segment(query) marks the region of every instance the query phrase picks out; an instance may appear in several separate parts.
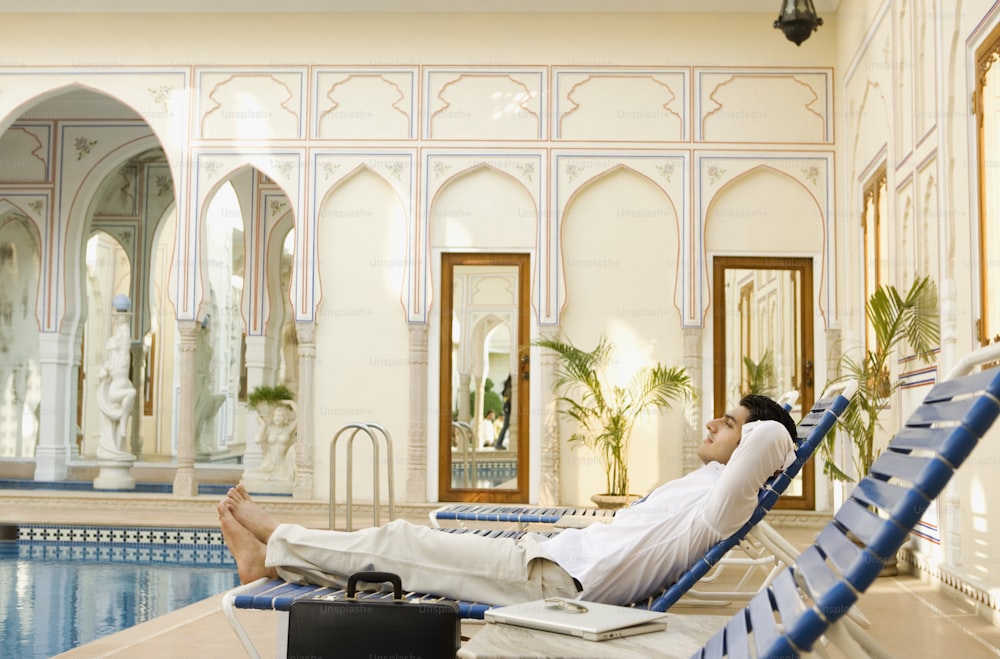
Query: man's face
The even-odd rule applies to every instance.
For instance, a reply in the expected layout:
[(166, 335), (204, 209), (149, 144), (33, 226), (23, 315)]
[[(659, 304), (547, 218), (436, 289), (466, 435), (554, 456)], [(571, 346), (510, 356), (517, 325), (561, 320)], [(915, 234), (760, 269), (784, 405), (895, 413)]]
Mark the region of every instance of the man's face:
[(719, 418), (713, 419), (706, 424), (707, 434), (697, 454), (704, 464), (715, 461), (726, 465), (736, 449), (742, 437), (742, 426), (749, 421), (750, 412), (746, 407), (738, 406)]

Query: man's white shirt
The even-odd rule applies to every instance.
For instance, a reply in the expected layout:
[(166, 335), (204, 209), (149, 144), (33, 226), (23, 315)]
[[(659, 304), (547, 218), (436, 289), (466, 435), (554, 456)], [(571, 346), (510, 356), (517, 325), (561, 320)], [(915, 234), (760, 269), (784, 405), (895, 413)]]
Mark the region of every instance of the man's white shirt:
[(581, 599), (622, 604), (634, 602), (659, 592), (673, 583), (714, 544), (738, 530), (749, 518), (757, 504), (758, 492), (768, 477), (791, 464), (795, 460), (794, 446), (784, 426), (776, 421), (757, 421), (744, 424), (740, 443), (727, 464), (711, 462), (681, 478), (662, 485), (638, 503), (617, 513), (610, 524), (595, 524), (582, 529), (566, 529), (541, 543), (543, 551), (583, 585)]

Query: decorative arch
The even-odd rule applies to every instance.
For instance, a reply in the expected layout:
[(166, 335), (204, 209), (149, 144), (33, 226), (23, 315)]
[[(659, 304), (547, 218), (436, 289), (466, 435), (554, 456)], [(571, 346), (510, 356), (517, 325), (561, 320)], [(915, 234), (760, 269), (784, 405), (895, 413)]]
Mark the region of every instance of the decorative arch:
[[(138, 103), (138, 99), (129, 98), (117, 92), (108, 85), (100, 85), (99, 81), (111, 79), (107, 74), (80, 73), (75, 76), (68, 75), (74, 81), (59, 84), (43, 90), (34, 90), (0, 117), (0, 134), (4, 133), (30, 109), (44, 102), (73, 91), (88, 91), (103, 96), (132, 111), (136, 116), (133, 121), (142, 122), (157, 138), (165, 152), (175, 156), (182, 162), (183, 144), (169, 130), (174, 122), (171, 119), (172, 113), (169, 109), (173, 87), (165, 85), (158, 89), (150, 88), (148, 83), (135, 85), (134, 89), (148, 90), (151, 95), (150, 102), (158, 109), (143, 108)], [(179, 173), (171, 166), (176, 183), (180, 182)], [(178, 76), (177, 84), (181, 90), (185, 87)], [(80, 78), (91, 78), (86, 83)], [(13, 91), (10, 87), (4, 93)], [(173, 157), (167, 159), (174, 161)]]
[[(46, 265), (47, 277), (62, 275), (67, 278), (67, 290), (70, 276), (79, 271), (80, 262), (86, 243), (85, 237), (90, 225), (89, 218), (90, 202), (105, 179), (131, 158), (151, 149), (162, 146), (155, 136), (147, 132), (122, 143), (100, 158), (83, 177), (78, 186), (72, 193), (63, 228), (65, 237), (64, 244), (53, 243), (52, 238), (58, 235), (59, 217), (49, 217), (51, 223), (47, 230), (49, 237), (46, 248), (48, 258)], [(77, 303), (84, 298), (84, 290), (79, 288), (76, 296), (68, 296), (64, 293), (46, 304), (43, 322), (46, 331), (60, 331), (72, 335), (84, 318), (83, 307)], [(63, 189), (62, 198), (68, 197), (68, 192)], [(65, 254), (63, 259), (58, 258), (64, 248)], [(60, 291), (57, 278), (55, 290)], [(81, 287), (84, 282), (78, 282)]]
[(497, 166), (488, 162), (479, 162), (454, 173), (450, 175), (438, 185), (433, 195), (428, 202), (428, 208), (432, 208), (444, 190), (453, 186), (462, 179), (470, 176), (477, 172), (485, 170), (493, 171), (502, 176), (511, 180), (535, 200), (537, 205), (537, 200), (532, 190), (523, 184), (524, 182), (505, 168)]
[[(301, 174), (303, 153), (291, 150), (272, 154), (242, 154), (201, 152), (194, 155), (195, 181), (189, 202), (190, 216), (196, 222), (194, 227), (178, 226), (178, 236), (188, 236), (186, 241), (179, 241), (175, 264), (178, 281), (175, 286), (178, 319), (195, 319), (200, 318), (203, 292), (200, 271), (194, 277), (183, 264), (200, 264), (202, 260), (200, 241), (208, 206), (222, 185), (249, 171), (258, 172), (250, 184), (254, 198), (242, 200), (241, 205), (254, 205), (253, 213), (242, 212), (244, 217), (259, 218), (263, 225), (245, 227), (245, 236), (256, 236), (257, 242), (247, 245), (246, 254), (263, 260), (267, 234), (274, 222), (290, 212), (296, 232), (296, 253), (304, 256), (295, 260), (296, 268), (293, 278), (293, 289), (299, 291), (292, 299), (297, 314), (307, 313), (311, 318), (312, 308), (303, 309), (296, 301), (301, 298), (303, 285), (308, 288), (311, 280), (308, 274), (314, 260), (313, 236), (307, 223), (302, 220), (308, 213), (304, 200), (304, 180)], [(248, 328), (261, 327), (267, 311), (261, 308), (256, 315), (252, 307), (247, 313)], [(259, 277), (254, 283), (263, 287), (264, 281)], [(268, 199), (258, 198), (261, 190)], [(266, 208), (258, 206), (266, 201)]]
[[(563, 264), (562, 228), (566, 211), (582, 191), (618, 169), (623, 168), (648, 181), (661, 190), (676, 218), (677, 229), (683, 237), (690, 219), (690, 154), (686, 152), (669, 152), (652, 155), (625, 155), (599, 152), (583, 154), (572, 152), (555, 154), (554, 165), (556, 182), (553, 187), (555, 220), (544, 225), (545, 233), (540, 236), (539, 257), (539, 287), (542, 298), (539, 303), (539, 315), (541, 324), (558, 324), (565, 301), (565, 275)], [(682, 261), (681, 254), (673, 255), (679, 265)]]
[[(128, 109), (135, 116), (103, 126), (88, 126), (86, 130), (100, 137), (87, 143), (82, 151), (78, 143), (72, 143), (77, 149), (76, 158), (72, 158), (73, 151), (64, 144), (58, 151), (51, 149), (63, 162), (50, 164), (60, 172), (50, 204), (31, 204), (38, 212), (27, 215), (39, 222), (42, 243), (44, 292), (37, 301), (42, 332), (61, 332), (67, 335), (77, 334), (85, 312), (79, 302), (83, 299), (84, 281), (77, 278), (87, 230), (89, 206), (105, 178), (129, 159), (145, 150), (156, 149), (168, 152), (166, 144), (133, 101), (103, 86), (76, 79), (71, 82), (55, 85), (43, 90), (35, 90), (18, 102), (0, 121), (0, 129), (6, 130), (32, 108), (70, 93), (85, 91), (106, 99), (115, 106)], [(73, 121), (68, 120), (59, 126), (59, 133), (50, 139), (69, 142), (71, 132), (80, 130)], [(182, 182), (173, 164), (175, 158), (167, 158), (166, 166), (171, 180), (171, 189), (177, 193)], [(88, 77), (84, 72), (79, 77)]]
[[(447, 176), (435, 186), (433, 193), (426, 199), (421, 218), (423, 225), (421, 232), (425, 237), (427, 248), (423, 253), (427, 257), (409, 268), (411, 277), (408, 292), (412, 305), (421, 298), (412, 282), (418, 282), (426, 288), (428, 274), (437, 272), (438, 265), (430, 261), (430, 251), (435, 247), (433, 237), (437, 227), (444, 222), (463, 223), (468, 217), (442, 217), (437, 208), (443, 195), (461, 185), (462, 181), (484, 172), (496, 175), (524, 193), (524, 197), (530, 200), (531, 209), (522, 210), (520, 231), (504, 237), (504, 241), (484, 242), (469, 239), (466, 243), (449, 240), (447, 247), (453, 251), (468, 249), (479, 251), (522, 251), (535, 252), (538, 244), (541, 191), (527, 186), (522, 173), (512, 171), (513, 166), (498, 159), (493, 162), (487, 161), (467, 162), (462, 168)], [(424, 307), (411, 306), (411, 314), (420, 311), (425, 319), (433, 304), (429, 290)], [(485, 233), (480, 229), (479, 238)], [(530, 223), (530, 231), (525, 227)]]
[(8, 222), (16, 220), (22, 221), (29, 229), (39, 250), (42, 244), (41, 237), (42, 227), (37, 218), (37, 214), (33, 209), (41, 208), (47, 199), (41, 196), (4, 194), (0, 198), (0, 228)]
[(462, 335), (467, 336), (470, 340), (460, 342), (459, 359), (458, 367), (460, 371), (483, 372), (484, 365), (482, 349), (485, 345), (485, 341), (496, 328), (506, 324), (504, 320), (495, 314), (490, 313), (476, 320), (471, 328), (468, 328), (468, 335), (463, 328)]
[[(545, 189), (546, 169), (541, 152), (505, 152), (425, 151), (423, 167), (426, 180), (422, 206), (415, 220), (408, 253), (409, 270), (406, 294), (409, 323), (426, 323), (431, 304), (431, 282), (434, 265), (430, 261), (432, 246), (431, 235), (431, 223), (432, 209), (437, 205), (443, 190), (460, 180), (481, 171), (494, 171), (512, 179), (532, 199), (535, 230), (531, 240), (504, 246), (515, 251), (535, 251), (539, 262), (543, 257), (537, 250), (541, 235), (551, 231), (551, 220), (548, 216)], [(474, 249), (482, 249), (484, 245), (474, 245)]]
[[(309, 219), (312, 244), (316, 246), (319, 216), (332, 193), (354, 177), (366, 170), (374, 174), (392, 189), (399, 200), (406, 220), (407, 244), (407, 267), (403, 276), (408, 279), (412, 276), (412, 265), (419, 231), (415, 217), (416, 182), (415, 150), (388, 151), (369, 150), (354, 152), (317, 150), (313, 152), (310, 183), (311, 187), (310, 201), (314, 209)], [(312, 319), (321, 302), (320, 282), (313, 269), (308, 287), (303, 287), (298, 306), (311, 310), (308, 319)], [(412, 288), (404, 281), (403, 294), (405, 309), (410, 309), (406, 292)]]
[[(402, 195), (398, 186), (393, 183), (392, 176), (387, 176), (383, 168), (368, 161), (350, 160), (352, 167), (341, 175), (337, 175), (322, 192), (322, 196), (316, 205), (315, 212), (316, 225), (314, 230), (316, 243), (318, 245), (323, 226), (327, 206), (338, 192), (359, 176), (370, 174), (393, 191), (393, 198), (398, 204), (404, 217), (409, 219), (410, 213), (410, 200)], [(319, 310), (323, 302), (322, 283), (317, 275), (313, 273), (316, 280), (314, 285), (315, 297), (314, 309)], [(402, 289), (399, 294), (404, 298), (407, 288), (407, 281), (410, 271), (409, 267), (404, 267)], [(405, 312), (405, 298), (402, 302)], [(404, 229), (411, 224), (406, 222)], [(390, 171), (395, 170), (394, 166), (390, 167)]]
[[(829, 284), (825, 278), (828, 258), (827, 251), (830, 243), (827, 237), (828, 228), (823, 204), (818, 190), (807, 185), (812, 182), (806, 175), (796, 176), (786, 168), (777, 167), (766, 162), (756, 164), (726, 180), (713, 194), (707, 203), (703, 218), (703, 234), (707, 235), (709, 222), (713, 217), (713, 211), (725, 194), (748, 177), (763, 173), (772, 174), (786, 180), (795, 187), (803, 191), (813, 204), (819, 221), (818, 232), (821, 244), (815, 246), (807, 245), (799, 252), (809, 252), (817, 254), (820, 260), (818, 267), (820, 274), (817, 289), (819, 296), (816, 303), (825, 323), (829, 324), (828, 310), (823, 301), (823, 288)], [(698, 274), (706, 280), (710, 279), (710, 265), (708, 257), (709, 245), (702, 241), (701, 259), (702, 265)], [(702, 310), (702, 323), (704, 323), (712, 303), (709, 287), (705, 304)]]
[[(619, 162), (582, 180), (578, 186), (574, 188), (565, 201), (559, 205), (558, 232), (558, 287), (556, 291), (557, 309), (557, 322), (565, 307), (568, 297), (566, 286), (565, 265), (562, 257), (564, 250), (562, 244), (562, 236), (567, 215), (575, 202), (581, 195), (615, 173), (624, 172), (649, 182), (659, 189), (675, 219), (673, 227), (678, 237), (678, 249), (674, 256), (674, 262), (678, 270), (681, 259), (681, 225), (683, 221), (682, 213), (667, 187), (659, 180), (648, 172), (641, 170), (626, 162)], [(679, 276), (676, 281), (674, 296), (676, 296), (676, 285), (680, 284)], [(675, 308), (680, 309), (675, 302)]]
[(348, 181), (363, 172), (367, 172), (372, 174), (379, 178), (392, 189), (397, 200), (400, 202), (401, 206), (405, 207), (407, 200), (402, 195), (399, 189), (393, 182), (383, 171), (367, 162), (360, 162), (355, 164), (352, 168), (332, 180), (325, 189), (319, 191), (321, 198), (317, 208), (322, 208), (329, 200), (332, 195)]

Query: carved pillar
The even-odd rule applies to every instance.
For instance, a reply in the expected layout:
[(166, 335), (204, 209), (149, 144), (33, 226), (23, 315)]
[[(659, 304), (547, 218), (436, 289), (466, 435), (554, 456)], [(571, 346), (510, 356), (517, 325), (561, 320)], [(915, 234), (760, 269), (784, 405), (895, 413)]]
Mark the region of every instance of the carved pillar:
[(173, 485), (173, 493), (177, 496), (195, 496), (199, 490), (194, 470), (195, 452), (195, 388), (197, 337), (200, 330), (200, 322), (196, 320), (177, 320), (177, 330), (179, 338), (180, 362), (179, 382), (181, 383), (179, 394), (178, 409), (176, 417), (177, 429), (177, 469)]
[(540, 474), (539, 493), (538, 504), (544, 506), (554, 506), (560, 504), (560, 444), (559, 419), (555, 391), (555, 376), (558, 360), (556, 353), (548, 349), (540, 351), (540, 364), (539, 373), (542, 404)]
[(410, 399), (407, 464), (406, 502), (427, 502), (427, 458), (430, 439), (427, 434), (428, 380), (428, 326), (424, 324), (409, 324), (409, 381)]
[[(686, 405), (682, 445), (682, 471), (686, 473), (698, 469), (702, 464), (696, 453), (703, 439), (701, 430), (705, 423), (702, 410), (706, 400), (693, 398)], [(702, 347), (704, 342), (704, 328), (696, 327), (683, 328), (683, 353), (682, 364), (689, 374), (696, 391), (706, 391), (704, 373), (702, 368), (704, 356)]]
[(124, 448), (136, 456), (141, 456), (143, 447), (142, 434), (141, 430), (144, 411), (144, 399), (146, 388), (143, 380), (146, 351), (142, 341), (132, 341), (130, 347), (132, 370), (132, 382), (137, 394), (130, 420), (129, 446)]
[(314, 373), (316, 350), (316, 324), (308, 322), (296, 323), (296, 331), (298, 339), (298, 390), (297, 394), (298, 416), (298, 425), (296, 447), (296, 472), (292, 495), (299, 499), (313, 499), (314, 429), (315, 407)]
[[(245, 341), (245, 362), (247, 373), (247, 392), (253, 391), (255, 387), (273, 384), (274, 372), (274, 365), (267, 360), (274, 340), (266, 336), (246, 336)], [(243, 461), (245, 469), (251, 469), (260, 465), (262, 458), (262, 449), (253, 439), (261, 427), (261, 423), (256, 413), (248, 410), (245, 416), (245, 432), (246, 444)]]
[(76, 418), (78, 351), (76, 342), (70, 337), (56, 333), (40, 333), (39, 338), (39, 358), (41, 389), (38, 442), (36, 447), (34, 480), (39, 481), (63, 481), (68, 477), (68, 464), (77, 435)]
[[(468, 423), (473, 424), (471, 408), (471, 397), (468, 395), (459, 395), (457, 403), (457, 420)], [(467, 372), (459, 373), (459, 392), (469, 392), (472, 380), (472, 375)], [(483, 400), (480, 396), (479, 400)]]

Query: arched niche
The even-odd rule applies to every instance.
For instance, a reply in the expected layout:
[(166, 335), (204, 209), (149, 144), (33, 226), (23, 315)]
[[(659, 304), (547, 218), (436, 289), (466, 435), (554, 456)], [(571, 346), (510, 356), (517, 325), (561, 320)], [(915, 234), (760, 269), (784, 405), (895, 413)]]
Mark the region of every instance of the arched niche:
[(488, 165), (479, 165), (456, 175), (441, 187), (429, 207), (429, 235), (432, 249), (446, 247), (451, 250), (473, 249), (497, 251), (534, 249), (536, 245), (538, 210), (529, 192), (513, 177)]
[[(617, 378), (627, 380), (637, 367), (656, 361), (674, 365), (682, 363), (684, 339), (679, 312), (673, 302), (678, 280), (679, 219), (674, 201), (647, 177), (627, 167), (616, 167), (579, 189), (567, 205), (561, 223), (562, 270), (566, 280), (561, 329), (566, 338), (583, 349), (593, 349), (602, 333), (607, 335), (615, 347)], [(649, 418), (636, 426), (632, 447), (633, 460), (630, 473), (635, 491), (645, 491), (661, 480), (681, 475), (683, 424), (683, 409), (677, 408)], [(561, 451), (561, 500), (585, 502), (603, 486), (604, 475), (598, 462), (577, 451)], [(568, 436), (573, 430), (566, 426), (560, 433)]]
[(765, 255), (771, 253), (798, 254), (821, 254), (824, 242), (824, 219), (817, 199), (800, 182), (785, 174), (769, 167), (762, 166), (749, 171), (725, 185), (710, 202), (705, 220), (705, 247), (708, 252), (744, 254), (749, 253)]
[[(112, 316), (116, 314), (113, 302), (116, 296), (122, 295), (132, 299), (133, 268), (128, 254), (118, 238), (102, 230), (98, 230), (91, 235), (85, 247), (86, 320), (82, 345), (80, 372), (80, 388), (78, 392), (80, 440), (78, 446), (81, 457), (93, 460), (101, 437), (102, 414), (98, 406), (97, 394), (102, 366), (106, 363), (105, 344), (112, 331)], [(130, 440), (137, 439), (129, 433)], [(141, 450), (141, 445), (133, 448)]]
[(246, 441), (242, 431), (244, 425), (237, 422), (237, 411), (244, 369), (244, 347), (245, 328), (241, 305), (245, 297), (246, 279), (245, 241), (248, 228), (254, 227), (253, 204), (247, 204), (247, 194), (253, 198), (255, 172), (247, 170), (218, 185), (206, 202), (200, 224), (203, 245), (201, 267), (203, 294), (198, 320), (200, 321), (195, 343), (195, 442), (196, 460), (204, 462), (233, 461), (242, 456)]
[[(705, 219), (705, 270), (710, 272), (711, 308), (706, 312), (707, 328), (704, 352), (712, 355), (712, 384), (704, 388), (704, 400), (712, 400), (711, 416), (718, 416), (735, 406), (743, 395), (753, 393), (777, 398), (794, 394), (793, 418), (799, 418), (813, 404), (823, 367), (816, 362), (824, 356), (816, 348), (816, 318), (821, 312), (818, 295), (822, 283), (815, 273), (823, 273), (825, 241), (825, 222), (818, 200), (802, 182), (785, 173), (764, 165), (743, 173), (722, 187), (709, 204)], [(779, 503), (781, 508), (812, 509), (815, 503), (813, 466), (808, 464)]]
[(167, 440), (166, 447), (158, 431), (162, 426), (171, 424), (173, 400), (161, 398), (162, 389), (153, 388), (163, 364), (157, 353), (173, 346), (172, 335), (164, 338), (162, 313), (171, 311), (169, 304), (154, 296), (162, 292), (164, 286), (156, 284), (156, 267), (161, 264), (162, 254), (174, 252), (176, 206), (170, 169), (162, 149), (157, 147), (142, 151), (122, 161), (107, 173), (94, 190), (87, 206), (87, 239), (82, 246), (85, 277), (81, 299), (86, 301), (80, 311), (83, 328), (83, 343), (79, 370), (78, 413), (81, 436), (80, 452), (83, 457), (92, 457), (97, 447), (101, 417), (96, 405), (97, 377), (106, 359), (102, 349), (110, 331), (109, 318), (113, 314), (112, 301), (117, 294), (127, 297), (131, 303), (128, 318), (131, 336), (132, 383), (138, 393), (128, 428), (129, 445), (125, 448), (137, 457), (159, 460), (172, 453)]
[[(315, 338), (316, 351), (314, 385), (317, 393), (315, 415), (317, 427), (323, 430), (315, 439), (315, 474), (317, 491), (329, 491), (329, 443), (337, 429), (348, 423), (374, 422), (383, 426), (392, 434), (397, 493), (402, 486), (403, 464), (409, 448), (407, 441), (412, 398), (418, 397), (410, 382), (409, 332), (402, 298), (409, 262), (407, 258), (407, 216), (402, 200), (378, 172), (362, 165), (336, 184), (321, 200), (316, 215), (316, 271), (323, 293), (317, 308)], [(371, 464), (370, 442), (360, 441), (354, 443), (354, 462), (359, 466)], [(355, 497), (371, 499), (372, 482), (362, 475), (355, 484)], [(346, 464), (346, 442), (339, 442), (338, 470)], [(342, 501), (346, 493), (342, 470), (337, 480), (337, 498)], [(371, 473), (367, 466), (359, 473)]]

